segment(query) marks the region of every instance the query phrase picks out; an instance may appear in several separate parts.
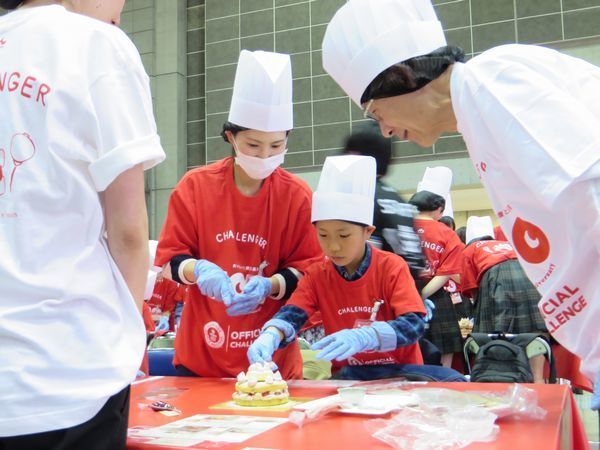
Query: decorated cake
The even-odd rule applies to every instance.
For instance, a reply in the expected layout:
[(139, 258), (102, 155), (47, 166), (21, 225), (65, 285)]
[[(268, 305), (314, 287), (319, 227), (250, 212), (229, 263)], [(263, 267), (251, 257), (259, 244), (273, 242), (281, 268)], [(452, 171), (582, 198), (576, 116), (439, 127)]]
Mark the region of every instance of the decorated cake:
[(283, 404), (289, 402), (289, 396), (287, 384), (283, 379), (279, 371), (273, 372), (271, 363), (253, 363), (248, 369), (247, 373), (240, 372), (237, 377), (236, 390), (233, 394), (233, 398), (236, 404), (244, 406), (270, 406)]
[(459, 321), (459, 326), (462, 337), (465, 338), (473, 331), (473, 319), (465, 318), (461, 318)]

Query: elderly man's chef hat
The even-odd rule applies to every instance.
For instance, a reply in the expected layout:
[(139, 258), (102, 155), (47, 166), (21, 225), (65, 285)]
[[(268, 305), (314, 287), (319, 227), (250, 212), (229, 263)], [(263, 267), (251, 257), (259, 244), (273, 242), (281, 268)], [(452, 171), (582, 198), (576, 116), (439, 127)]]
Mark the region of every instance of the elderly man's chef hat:
[(248, 128), (267, 132), (278, 131), (286, 131), (293, 128), (292, 76), (291, 67), (290, 55), (270, 52), (242, 50), (239, 57), (235, 78), (233, 92), (228, 121), (237, 125)]
[(428, 191), (441, 196), (444, 197), (446, 204), (443, 212), (443, 216), (447, 216), (454, 217), (451, 197), (450, 193), (453, 175), (450, 168), (443, 166), (438, 166), (436, 167), (427, 167), (422, 179), (417, 186), (417, 192), (424, 191)]
[(479, 238), (486, 236), (494, 237), (494, 230), (492, 220), (490, 216), (470, 216), (467, 221), (466, 236), (465, 240), (467, 244), (474, 239)]
[(367, 87), (379, 73), (393, 65), (414, 57), (424, 55), (446, 45), (443, 30), (430, 0), (350, 0), (338, 10), (327, 27), (322, 46), (323, 67), (329, 74), (352, 99), (359, 107), (361, 97)]
[(373, 225), (374, 204), (376, 177), (376, 162), (374, 158), (369, 156), (349, 155), (331, 156), (326, 158), (320, 177), (317, 189), (313, 194), (312, 213), (312, 222), (324, 220), (341, 220), (369, 225)]

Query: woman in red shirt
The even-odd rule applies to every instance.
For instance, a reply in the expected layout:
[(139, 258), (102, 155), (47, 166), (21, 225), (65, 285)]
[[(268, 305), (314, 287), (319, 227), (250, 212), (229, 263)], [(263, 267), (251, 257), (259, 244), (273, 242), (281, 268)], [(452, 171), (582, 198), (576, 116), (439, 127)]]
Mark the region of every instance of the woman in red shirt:
[[(312, 191), (303, 181), (278, 166), (283, 163), (288, 133), (292, 127), (292, 81), (289, 55), (258, 51), (252, 52), (243, 50), (240, 55), (228, 121), (224, 124), (222, 136), (231, 146), (236, 155), (187, 172), (172, 192), (165, 223), (160, 236), (156, 262), (160, 266), (170, 263), (173, 280), (190, 285), (189, 300), (184, 307), (176, 337), (174, 363), (179, 375), (218, 377), (234, 377), (248, 367), (246, 352), (250, 344), (259, 335), (262, 325), (276, 313), (295, 289), (301, 274), (320, 252), (315, 232), (310, 221)], [(302, 361), (297, 341), (275, 357), (284, 379), (302, 378)]]
[(424, 336), (439, 348), (442, 354), (442, 364), (447, 367), (451, 367), (453, 353), (462, 351), (462, 339), (458, 323), (459, 319), (456, 313), (449, 293), (443, 288), (451, 278), (459, 278), (461, 253), (464, 246), (454, 231), (442, 223), (438, 222), (445, 207), (445, 200), (442, 196), (423, 190), (413, 195), (409, 202), (418, 208), (418, 213), (415, 218), (415, 229), (421, 240), (422, 249), (427, 261), (427, 268), (422, 272), (419, 286), (422, 298), (431, 300), (436, 307)]

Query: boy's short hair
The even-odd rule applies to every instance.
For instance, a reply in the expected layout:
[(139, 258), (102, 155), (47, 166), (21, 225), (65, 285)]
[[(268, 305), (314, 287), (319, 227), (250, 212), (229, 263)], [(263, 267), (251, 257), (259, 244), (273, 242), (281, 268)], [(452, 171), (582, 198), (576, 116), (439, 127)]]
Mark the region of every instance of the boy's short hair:
[(377, 175), (382, 176), (386, 176), (391, 159), (392, 151), (392, 140), (383, 136), (377, 123), (372, 120), (359, 126), (347, 137), (342, 154), (356, 154), (373, 157), (376, 161)]

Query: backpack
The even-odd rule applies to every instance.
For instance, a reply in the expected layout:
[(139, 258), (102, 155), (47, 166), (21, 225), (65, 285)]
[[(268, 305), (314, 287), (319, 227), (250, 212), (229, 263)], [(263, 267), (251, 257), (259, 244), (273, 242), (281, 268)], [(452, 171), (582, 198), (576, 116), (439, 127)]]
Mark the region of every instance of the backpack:
[(554, 383), (556, 377), (554, 363), (549, 346), (540, 333), (527, 333), (515, 335), (474, 333), (470, 335), (465, 345), (465, 355), (467, 356), (467, 347), (476, 352), (474, 363), (471, 372), (471, 382), (478, 382), (533, 383), (533, 377), (527, 352), (528, 346), (533, 343), (541, 344), (543, 353), (546, 357), (550, 366), (550, 382)]

